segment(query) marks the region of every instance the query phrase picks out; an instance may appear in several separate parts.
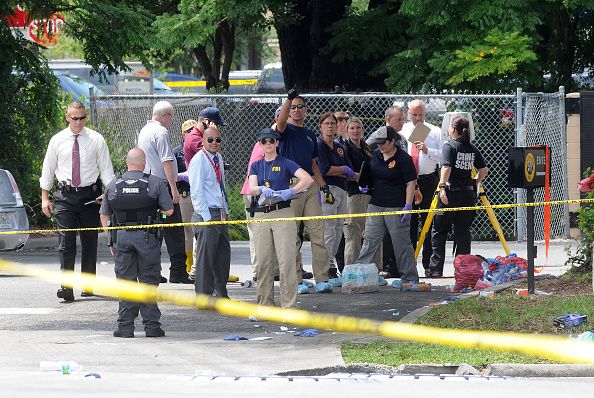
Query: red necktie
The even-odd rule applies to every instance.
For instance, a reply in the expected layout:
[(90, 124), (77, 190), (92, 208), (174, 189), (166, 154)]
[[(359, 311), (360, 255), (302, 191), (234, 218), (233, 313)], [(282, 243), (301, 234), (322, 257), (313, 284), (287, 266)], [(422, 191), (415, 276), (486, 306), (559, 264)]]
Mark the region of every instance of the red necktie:
[(419, 170), (419, 150), (417, 146), (413, 143), (411, 143), (411, 156), (416, 170), (418, 176)]
[(77, 187), (81, 184), (80, 172), (80, 156), (78, 138), (78, 133), (74, 137), (74, 141), (72, 149), (72, 186)]

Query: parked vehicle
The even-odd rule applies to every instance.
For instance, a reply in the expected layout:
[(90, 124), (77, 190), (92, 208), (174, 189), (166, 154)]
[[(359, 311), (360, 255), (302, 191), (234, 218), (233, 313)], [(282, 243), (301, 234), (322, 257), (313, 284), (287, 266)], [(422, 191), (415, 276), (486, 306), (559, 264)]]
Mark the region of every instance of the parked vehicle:
[(173, 90), (172, 91), (190, 94), (199, 94), (206, 93), (206, 82), (194, 76), (184, 74), (170, 73), (164, 73), (162, 74), (154, 74), (154, 79), (160, 81)]
[[(0, 231), (29, 231), (29, 224), (27, 214), (20, 193), (19, 189), (12, 175), (8, 170), (0, 169)], [(13, 235), (0, 235), (0, 251), (15, 250), (21, 249), (26, 244), (29, 234), (15, 234)]]
[(136, 94), (147, 95), (152, 93), (158, 95), (175, 95), (172, 89), (159, 80), (153, 78), (152, 74), (139, 62), (127, 62), (128, 66), (132, 69), (132, 72), (123, 72), (118, 75), (91, 74), (92, 67), (81, 60), (53, 60), (48, 63), (50, 68), (55, 72), (68, 73), (82, 78), (93, 84), (102, 90), (106, 94)]
[(285, 93), (286, 91), (282, 69), (282, 65), (280, 62), (265, 65), (260, 74), (258, 78), (258, 82), (256, 83), (255, 92), (259, 94), (280, 93)]
[(79, 76), (72, 74), (68, 72), (54, 71), (54, 75), (59, 79), (62, 91), (64, 95), (69, 94), (71, 95), (73, 100), (82, 102), (87, 106), (89, 105), (90, 89), (93, 88), (95, 95), (104, 95), (103, 91), (92, 83)]

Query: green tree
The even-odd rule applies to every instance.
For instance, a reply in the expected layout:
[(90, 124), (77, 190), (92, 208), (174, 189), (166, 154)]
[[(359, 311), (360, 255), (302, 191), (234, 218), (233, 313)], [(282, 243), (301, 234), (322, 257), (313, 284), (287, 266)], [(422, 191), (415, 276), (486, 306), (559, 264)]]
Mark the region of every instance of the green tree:
[(229, 86), (228, 78), (232, 63), (236, 45), (236, 38), (239, 34), (244, 36), (251, 32), (265, 27), (267, 23), (265, 16), (266, 9), (263, 1), (253, 0), (180, 0), (175, 9), (158, 16), (154, 24), (158, 39), (155, 45), (161, 52), (173, 49), (191, 50), (200, 65), (206, 84), (207, 89), (222, 90), (227, 90)]
[(5, 105), (0, 117), (0, 140), (2, 144), (0, 151), (0, 166), (10, 170), (18, 181), (25, 202), (34, 207), (39, 201), (39, 177), (43, 158), (50, 136), (64, 126), (63, 109), (59, 100), (57, 81), (47, 66), (39, 45), (29, 42), (20, 34), (13, 34), (6, 17), (12, 15), (17, 4), (26, 6), (31, 18), (45, 18), (55, 12), (61, 13), (66, 19), (65, 34), (81, 42), (84, 59), (98, 71), (103, 70), (113, 72), (119, 68), (127, 68), (124, 62), (125, 57), (136, 57), (146, 62), (146, 50), (149, 46), (153, 30), (151, 25), (153, 17), (146, 7), (147, 4), (156, 8), (161, 5), (161, 1), (113, 0), (6, 0), (0, 3), (0, 101)]

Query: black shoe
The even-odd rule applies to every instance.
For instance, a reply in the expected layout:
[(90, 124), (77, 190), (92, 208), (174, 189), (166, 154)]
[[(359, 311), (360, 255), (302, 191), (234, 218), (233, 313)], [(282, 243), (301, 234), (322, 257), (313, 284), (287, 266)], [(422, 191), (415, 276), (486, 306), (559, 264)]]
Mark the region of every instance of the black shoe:
[(123, 338), (133, 338), (135, 337), (133, 332), (124, 332), (118, 329), (119, 330), (114, 331), (113, 334), (114, 337)]
[(146, 337), (153, 338), (160, 337), (164, 337), (165, 335), (165, 331), (160, 328), (152, 331), (146, 331)]
[(162, 276), (160, 278), (160, 283), (163, 284), (168, 282), (167, 278), (166, 278)]
[(83, 290), (81, 293), (81, 297), (90, 297), (94, 296), (94, 293), (90, 290)]
[(333, 279), (338, 278), (337, 268), (330, 268), (328, 273), (329, 279)]
[(440, 278), (444, 275), (438, 271), (430, 271), (428, 277), (433, 278)]
[(185, 275), (177, 276), (170, 276), (169, 282), (172, 283), (190, 284), (194, 284), (195, 282), (191, 279), (189, 277), (186, 273)]
[(275, 275), (274, 277), (274, 281), (280, 281), (280, 276), (279, 275)]
[(302, 279), (312, 279), (314, 277), (313, 273), (306, 271), (302, 270)]
[(64, 288), (59, 288), (57, 292), (57, 296), (58, 298), (62, 298), (65, 302), (73, 302), (74, 300), (74, 296), (73, 291), (72, 289)]
[(381, 271), (383, 272), (379, 272), (379, 276), (383, 277), (384, 279), (395, 278), (400, 278), (400, 275), (396, 274), (386, 271)]

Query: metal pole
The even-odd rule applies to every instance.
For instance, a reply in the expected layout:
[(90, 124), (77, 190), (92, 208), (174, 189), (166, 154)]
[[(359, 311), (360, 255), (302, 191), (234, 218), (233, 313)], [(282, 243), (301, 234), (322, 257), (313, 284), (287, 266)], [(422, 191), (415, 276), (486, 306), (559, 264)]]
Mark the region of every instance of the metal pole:
[(95, 114), (96, 100), (95, 96), (94, 87), (89, 87), (90, 113), (90, 124), (94, 129), (98, 129), (95, 125)]
[[(561, 141), (562, 149), (564, 152), (562, 158), (562, 175), (567, 177), (568, 173), (567, 132), (567, 120), (565, 108), (565, 90), (564, 86), (559, 86), (559, 114), (561, 134)], [(563, 232), (565, 237), (570, 238), (570, 221), (569, 206), (562, 206), (564, 219), (564, 228)], [(562, 200), (568, 200), (569, 198), (568, 178), (561, 178), (562, 188)], [(550, 158), (550, 167), (552, 167), (553, 162)]]
[[(522, 102), (523, 102), (522, 88), (518, 87), (516, 95), (516, 138), (515, 136), (516, 146), (526, 146), (525, 138), (523, 135), (524, 131)], [(524, 209), (519, 207), (515, 209), (516, 219), (517, 239), (522, 240), (526, 239), (526, 222)], [(522, 203), (524, 199), (523, 197), (523, 193), (520, 189), (516, 189), (516, 203)]]
[[(527, 210), (527, 251), (528, 273), (528, 294), (535, 294), (534, 283), (534, 260), (535, 256), (534, 235), (534, 206), (528, 206), (526, 210)], [(530, 187), (526, 188), (527, 199), (527, 203), (534, 203), (534, 188)]]

